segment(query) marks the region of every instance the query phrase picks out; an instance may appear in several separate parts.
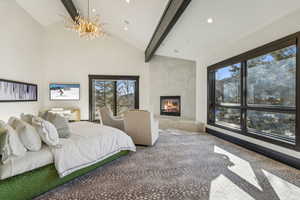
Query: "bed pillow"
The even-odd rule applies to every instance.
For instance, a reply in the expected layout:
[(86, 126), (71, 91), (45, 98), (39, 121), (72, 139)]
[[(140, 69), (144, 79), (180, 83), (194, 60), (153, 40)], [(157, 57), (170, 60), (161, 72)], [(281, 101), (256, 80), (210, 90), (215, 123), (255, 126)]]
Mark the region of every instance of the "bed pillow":
[(60, 115), (55, 113), (49, 112), (47, 112), (44, 117), (44, 119), (50, 122), (56, 127), (59, 137), (60, 138), (69, 138), (71, 134), (68, 122), (68, 120)]
[(9, 125), (2, 121), (0, 121), (0, 153), (2, 156), (1, 162), (4, 164), (8, 161), (11, 156), (24, 156), (27, 150), (21, 142), (19, 138), (18, 133)]
[(23, 145), (24, 145), (27, 150), (32, 151), (38, 151), (41, 149), (42, 145), (41, 139), (34, 127), (26, 122), (16, 118), (12, 119), (9, 120), (12, 125), (13, 128), (15, 128)]
[(18, 121), (18, 118), (14, 117), (10, 117), (7, 124), (13, 127), (14, 128), (15, 128), (15, 124), (14, 124), (17, 119)]
[(32, 120), (34, 116), (35, 115), (27, 114), (22, 113), (20, 116), (20, 118), (21, 120), (26, 122), (30, 124), (32, 124)]
[(59, 136), (56, 127), (51, 123), (39, 117), (33, 117), (32, 119), (32, 123), (33, 127), (37, 130), (37, 132), (41, 138), (43, 142), (50, 146), (54, 146), (58, 145), (59, 141)]

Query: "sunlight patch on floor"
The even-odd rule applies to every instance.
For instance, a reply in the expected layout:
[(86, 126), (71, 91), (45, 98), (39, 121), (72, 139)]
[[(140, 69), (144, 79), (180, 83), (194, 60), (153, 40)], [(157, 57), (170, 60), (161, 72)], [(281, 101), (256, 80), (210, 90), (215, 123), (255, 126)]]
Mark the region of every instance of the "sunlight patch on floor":
[(274, 190), (280, 199), (281, 200), (299, 200), (300, 198), (300, 188), (291, 183), (290, 183), (271, 173), (265, 170), (262, 170), (265, 176), (266, 176)]
[(214, 146), (214, 152), (228, 156), (230, 160), (234, 165), (227, 168), (242, 178), (246, 181), (250, 183), (257, 188), (262, 191), (262, 189), (257, 181), (256, 175), (255, 174), (249, 162), (244, 160), (233, 154), (228, 152), (221, 148), (217, 146)]
[(236, 185), (223, 175), (220, 175), (220, 176), (213, 180), (211, 184), (209, 200), (255, 200), (250, 195)]

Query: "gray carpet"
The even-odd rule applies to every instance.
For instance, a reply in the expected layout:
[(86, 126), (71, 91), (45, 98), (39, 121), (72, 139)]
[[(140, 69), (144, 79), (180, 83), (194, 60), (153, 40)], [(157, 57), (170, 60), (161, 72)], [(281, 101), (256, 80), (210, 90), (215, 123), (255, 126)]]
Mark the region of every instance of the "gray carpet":
[(207, 134), (180, 134), (169, 131), (161, 134), (158, 143), (153, 147), (139, 147), (136, 153), (131, 153), (127, 156), (98, 169), (65, 185), (47, 193), (36, 199), (67, 200), (79, 200), (83, 199), (96, 200), (120, 200), (124, 199), (133, 200), (159, 199), (172, 200), (182, 199), (233, 200), (277, 200), (281, 199), (292, 200), (300, 200), (300, 171), (243, 148), (227, 142)]

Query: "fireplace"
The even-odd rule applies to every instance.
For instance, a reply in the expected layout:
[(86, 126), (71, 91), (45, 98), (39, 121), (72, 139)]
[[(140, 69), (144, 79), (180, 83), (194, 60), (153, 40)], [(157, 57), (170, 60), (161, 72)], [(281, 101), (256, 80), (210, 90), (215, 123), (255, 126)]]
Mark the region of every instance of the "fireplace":
[(161, 96), (160, 99), (160, 113), (161, 115), (176, 116), (181, 116), (181, 100), (180, 96)]

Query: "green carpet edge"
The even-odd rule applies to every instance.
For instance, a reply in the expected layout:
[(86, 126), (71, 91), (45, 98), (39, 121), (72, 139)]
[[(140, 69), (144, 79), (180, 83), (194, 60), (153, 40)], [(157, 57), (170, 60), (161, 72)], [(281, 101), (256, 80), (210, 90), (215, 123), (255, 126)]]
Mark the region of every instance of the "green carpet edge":
[(95, 164), (77, 171), (63, 178), (59, 178), (56, 170), (54, 164), (48, 165), (20, 175), (4, 180), (0, 181), (0, 200), (29, 200), (40, 195), (49, 191), (74, 179), (100, 167), (121, 157), (127, 155), (130, 151), (122, 151), (115, 154)]

